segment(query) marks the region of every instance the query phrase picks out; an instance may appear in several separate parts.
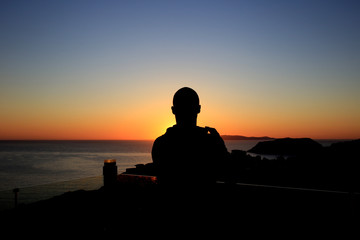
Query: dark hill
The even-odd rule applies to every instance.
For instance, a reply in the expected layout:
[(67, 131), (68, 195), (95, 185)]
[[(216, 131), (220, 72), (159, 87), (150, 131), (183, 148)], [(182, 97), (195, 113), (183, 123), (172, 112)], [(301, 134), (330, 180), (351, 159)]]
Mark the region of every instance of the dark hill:
[(256, 146), (249, 150), (249, 152), (254, 153), (260, 154), (283, 155), (300, 155), (319, 152), (323, 148), (321, 144), (309, 138), (283, 138), (281, 139), (276, 139), (272, 141), (259, 142)]
[(338, 153), (346, 155), (355, 155), (360, 149), (360, 139), (355, 140), (345, 141), (334, 143), (329, 147), (329, 151), (332, 153)]
[(275, 138), (267, 137), (269, 136), (257, 137), (249, 137), (238, 135), (222, 135), (221, 137), (225, 140), (271, 140)]

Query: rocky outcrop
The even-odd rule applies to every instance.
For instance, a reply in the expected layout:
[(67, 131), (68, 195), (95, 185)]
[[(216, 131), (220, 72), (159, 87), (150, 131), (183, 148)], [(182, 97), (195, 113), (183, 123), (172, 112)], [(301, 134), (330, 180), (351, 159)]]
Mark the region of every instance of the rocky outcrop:
[(260, 142), (254, 147), (247, 152), (260, 154), (283, 155), (300, 155), (317, 153), (323, 149), (322, 145), (315, 141), (309, 138), (284, 138), (280, 139), (276, 139), (272, 141), (266, 141)]

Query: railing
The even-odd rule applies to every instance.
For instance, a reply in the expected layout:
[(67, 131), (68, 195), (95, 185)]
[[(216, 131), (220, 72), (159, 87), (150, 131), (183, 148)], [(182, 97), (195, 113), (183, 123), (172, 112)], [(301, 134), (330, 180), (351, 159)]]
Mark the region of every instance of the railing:
[[(157, 185), (157, 177), (155, 176), (134, 174), (128, 173), (117, 174), (116, 160), (104, 160), (103, 176), (92, 177), (74, 180), (55, 183), (4, 191), (0, 191), (0, 211), (16, 207), (19, 204), (26, 204), (42, 200), (48, 199), (55, 196), (60, 195), (66, 192), (80, 190), (95, 190), (107, 185), (111, 187), (120, 184), (131, 184), (140, 186)], [(359, 201), (360, 193), (356, 192), (350, 192), (333, 190), (319, 189), (285, 186), (278, 186), (262, 184), (246, 183), (227, 183), (223, 181), (217, 181), (217, 186), (232, 186), (232, 190), (241, 192), (250, 189), (255, 193), (270, 191), (275, 194), (279, 194), (295, 193), (299, 196), (315, 196), (328, 197), (338, 196), (345, 201), (343, 203), (347, 202), (349, 199), (351, 203), (355, 199), (356, 205)]]

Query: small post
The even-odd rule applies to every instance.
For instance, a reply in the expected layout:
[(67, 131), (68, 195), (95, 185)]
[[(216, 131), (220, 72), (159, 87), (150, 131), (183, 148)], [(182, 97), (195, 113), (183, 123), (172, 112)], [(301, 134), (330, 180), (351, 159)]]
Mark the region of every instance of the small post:
[(14, 188), (13, 191), (14, 195), (14, 199), (15, 209), (17, 207), (18, 203), (18, 196), (19, 188)]
[(117, 175), (118, 171), (116, 164), (116, 160), (114, 159), (108, 159), (104, 160), (103, 172), (103, 176), (104, 186), (106, 187), (113, 186), (115, 185), (117, 180)]

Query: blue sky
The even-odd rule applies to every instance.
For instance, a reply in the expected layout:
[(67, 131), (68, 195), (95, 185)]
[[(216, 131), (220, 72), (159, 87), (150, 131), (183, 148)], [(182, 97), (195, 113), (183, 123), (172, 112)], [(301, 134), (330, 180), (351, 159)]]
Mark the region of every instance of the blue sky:
[[(360, 117), (359, 107), (360, 73), (360, 2), (354, 1), (161, 1), (2, 1), (0, 11), (0, 45), (1, 109), (3, 114), (7, 112), (8, 120), (21, 116), (19, 112), (32, 107), (35, 120), (61, 104), (77, 103), (70, 112), (80, 111), (95, 97), (100, 107), (108, 101), (114, 101), (127, 106), (118, 106), (119, 110), (126, 112), (128, 108), (141, 106), (150, 99), (167, 101), (179, 87), (190, 86), (199, 91), (214, 111), (225, 111), (221, 114), (234, 121), (212, 121), (228, 134), (254, 133), (277, 134), (267, 129), (275, 129), (277, 117), (270, 115), (270, 107), (274, 114), (295, 117), (283, 119), (289, 124), (301, 115), (307, 134), (315, 130), (309, 126), (315, 120), (316, 126), (326, 119), (336, 119), (324, 131), (331, 131), (331, 125), (348, 124), (354, 133), (349, 129), (339, 130), (336, 136), (360, 135), (358, 124)], [(243, 118), (257, 117), (262, 118), (268, 116), (275, 125), (259, 123), (252, 127)], [(300, 123), (295, 121), (293, 127), (278, 132), (286, 132), (290, 135), (300, 135), (295, 129)], [(204, 122), (215, 116), (209, 112)], [(8, 109), (17, 109), (17, 114), (10, 113)], [(247, 108), (257, 109), (259, 113), (254, 113)], [(224, 125), (233, 126), (234, 132)], [(103, 99), (102, 95), (114, 96)], [(233, 114), (234, 110), (242, 114)], [(24, 119), (29, 116), (24, 113)], [(238, 121), (239, 127), (234, 127)]]

